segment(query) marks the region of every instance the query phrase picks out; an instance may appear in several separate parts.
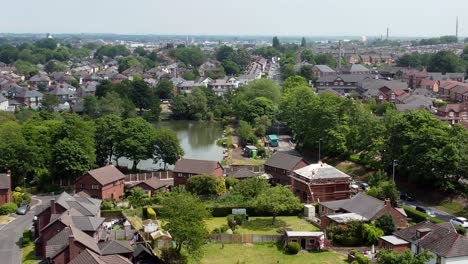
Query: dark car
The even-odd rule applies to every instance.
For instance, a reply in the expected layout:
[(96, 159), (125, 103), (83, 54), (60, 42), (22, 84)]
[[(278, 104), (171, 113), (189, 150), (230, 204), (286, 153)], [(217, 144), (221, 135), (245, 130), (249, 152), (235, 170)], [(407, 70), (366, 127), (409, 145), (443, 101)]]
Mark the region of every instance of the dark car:
[(416, 210), (424, 213), (432, 217), (435, 217), (436, 216), (434, 212), (431, 210), (422, 206), (416, 206), (415, 208)]
[(402, 192), (401, 194), (400, 192), (400, 198), (401, 200), (410, 201), (415, 201), (414, 195), (413, 195), (410, 193), (406, 192)]
[(20, 215), (24, 215), (29, 211), (30, 207), (30, 205), (29, 204), (25, 204), (25, 205), (20, 206), (17, 211), (17, 214)]

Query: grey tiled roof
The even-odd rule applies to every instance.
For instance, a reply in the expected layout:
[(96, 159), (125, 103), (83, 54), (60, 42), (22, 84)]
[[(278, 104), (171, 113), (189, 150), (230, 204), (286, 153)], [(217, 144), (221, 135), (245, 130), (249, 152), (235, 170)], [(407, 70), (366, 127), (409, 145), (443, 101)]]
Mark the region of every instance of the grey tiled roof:
[(173, 171), (177, 173), (178, 172), (182, 173), (203, 174), (212, 174), (214, 170), (215, 170), (219, 163), (220, 162), (207, 160), (184, 159), (183, 159), (178, 160), (176, 163)]
[(79, 254), (79, 255), (69, 262), (69, 264), (131, 264), (131, 262), (127, 259), (118, 255), (100, 256), (97, 254), (87, 249), (83, 251)]
[(355, 213), (367, 219), (371, 219), (385, 206), (385, 202), (376, 198), (367, 195), (363, 193), (359, 193), (353, 197), (348, 199), (326, 202), (320, 204), (324, 206), (333, 210), (337, 210), (342, 209), (346, 211), (351, 213)]
[(101, 242), (98, 245), (102, 256), (103, 255), (122, 254), (129, 253), (133, 253), (133, 250), (129, 243), (130, 242), (125, 241), (107, 240), (109, 241)]
[(101, 225), (105, 220), (105, 218), (98, 217), (78, 216), (72, 216), (72, 220), (74, 225), (78, 228), (83, 231), (96, 231)]
[(275, 152), (265, 163), (265, 165), (272, 167), (278, 168), (290, 171), (292, 171), (297, 164), (302, 160), (303, 160), (302, 157), (298, 156), (291, 155), (283, 152)]

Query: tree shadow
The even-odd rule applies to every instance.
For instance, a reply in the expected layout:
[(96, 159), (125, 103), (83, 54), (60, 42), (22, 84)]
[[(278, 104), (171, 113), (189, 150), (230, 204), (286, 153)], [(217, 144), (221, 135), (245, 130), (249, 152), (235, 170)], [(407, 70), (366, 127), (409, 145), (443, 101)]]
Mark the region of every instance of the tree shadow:
[(287, 227), (286, 222), (282, 220), (278, 219), (277, 218), (274, 225), (272, 225), (272, 218), (267, 218), (265, 219), (257, 219), (246, 221), (242, 224), (242, 228), (247, 230), (262, 231), (267, 231), (272, 229), (276, 229), (283, 228)]

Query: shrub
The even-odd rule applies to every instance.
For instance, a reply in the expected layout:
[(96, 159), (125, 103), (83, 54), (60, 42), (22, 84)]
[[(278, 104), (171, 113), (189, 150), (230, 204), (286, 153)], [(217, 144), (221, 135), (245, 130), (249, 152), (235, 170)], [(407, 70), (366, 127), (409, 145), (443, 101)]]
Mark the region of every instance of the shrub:
[(350, 263), (355, 264), (369, 264), (370, 262), (370, 261), (367, 257), (362, 254), (358, 252), (356, 252), (354, 256), (354, 258), (353, 262)]
[(31, 230), (28, 229), (23, 231), (22, 241), (22, 245), (23, 247), (28, 245), (31, 241), (32, 235)]
[(152, 220), (156, 219), (156, 213), (153, 208), (149, 207), (148, 209), (147, 207), (147, 215), (148, 219), (154, 219)]
[(430, 216), (411, 207), (407, 206), (402, 206), (402, 207), (405, 211), (408, 217), (412, 219), (412, 221), (418, 223), (424, 221), (429, 220), (434, 223), (440, 223), (444, 222), (443, 220), (433, 217)]
[(286, 253), (291, 255), (295, 255), (296, 254), (300, 251), (300, 247), (299, 243), (295, 242), (289, 242), (286, 247)]
[(225, 180), (226, 189), (230, 189), (230, 188), (235, 186), (239, 181), (237, 178), (231, 177), (226, 177)]
[(458, 234), (465, 235), (466, 235), (467, 231), (464, 227), (459, 226), (455, 226), (455, 228)]
[(232, 215), (232, 214), (227, 216), (227, 223), (230, 228), (234, 231), (235, 230), (237, 226), (241, 226), (244, 220), (245, 215), (238, 214)]
[(18, 206), (14, 203), (4, 203), (0, 208), (0, 215), (7, 215), (12, 213), (16, 213), (17, 209), (18, 211)]
[(225, 233), (228, 229), (229, 227), (226, 225), (224, 225), (218, 228), (214, 228), (212, 232), (212, 233), (217, 234), (221, 234)]
[(104, 210), (111, 210), (114, 206), (113, 202), (110, 200), (105, 200), (102, 202), (101, 209)]
[(163, 248), (161, 252), (161, 257), (163, 261), (163, 263), (172, 263), (183, 264), (188, 263), (188, 260), (186, 256), (180, 253), (174, 248)]

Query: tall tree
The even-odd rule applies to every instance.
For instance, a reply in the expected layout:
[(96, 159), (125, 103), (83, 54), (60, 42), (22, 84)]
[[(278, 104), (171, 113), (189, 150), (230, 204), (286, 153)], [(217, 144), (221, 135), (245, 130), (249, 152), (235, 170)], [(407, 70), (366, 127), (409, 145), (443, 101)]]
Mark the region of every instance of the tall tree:
[(142, 160), (149, 159), (153, 157), (153, 150), (154, 130), (153, 126), (141, 117), (135, 118), (130, 118), (123, 121), (121, 130), (117, 138), (118, 139), (117, 144), (115, 148), (116, 157), (125, 157), (133, 161), (132, 170), (136, 170), (138, 163)]
[(154, 141), (154, 161), (156, 162), (160, 160), (164, 161), (164, 169), (166, 169), (166, 164), (174, 164), (184, 155), (184, 151), (180, 145), (179, 141), (175, 132), (167, 128), (161, 128), (156, 130)]
[(96, 130), (99, 132), (95, 134), (96, 148), (96, 161), (99, 166), (103, 166), (111, 162), (118, 142), (120, 130), (122, 129), (122, 120), (120, 116), (116, 115), (107, 115), (96, 120)]
[(144, 109), (150, 109), (151, 106), (154, 99), (154, 97), (152, 93), (150, 88), (146, 82), (142, 80), (136, 80), (132, 82), (132, 84), (133, 88), (131, 93), (131, 97), (133, 102), (140, 110), (141, 111)]
[(299, 200), (286, 186), (278, 185), (267, 190), (258, 195), (253, 202), (252, 205), (260, 210), (273, 215), (272, 224), (273, 225), (275, 224), (276, 216), (282, 213), (294, 211), (300, 209), (301, 205)]
[(170, 99), (173, 97), (174, 93), (174, 87), (173, 83), (169, 80), (165, 79), (162, 79), (156, 86), (155, 91), (156, 95), (160, 98), (158, 99)]
[(307, 46), (307, 45), (305, 37), (303, 37), (301, 41), (301, 47), (304, 48)]
[(66, 139), (60, 139), (54, 146), (52, 152), (52, 164), (53, 162), (52, 173), (57, 177), (62, 179), (67, 177), (69, 185), (73, 183), (74, 179), (82, 175), (89, 170), (94, 166), (94, 161), (90, 159), (87, 154), (77, 141)]
[(162, 200), (162, 207), (159, 215), (161, 219), (165, 220), (164, 229), (169, 231), (176, 244), (176, 249), (179, 254), (184, 247), (190, 255), (195, 256), (199, 256), (200, 250), (205, 241), (206, 237), (208, 233), (205, 221), (209, 216), (209, 213), (203, 203), (197, 198), (187, 193), (173, 192)]
[(277, 50), (280, 50), (281, 47), (278, 37), (274, 36), (276, 37), (273, 37), (272, 43), (272, 47)]

